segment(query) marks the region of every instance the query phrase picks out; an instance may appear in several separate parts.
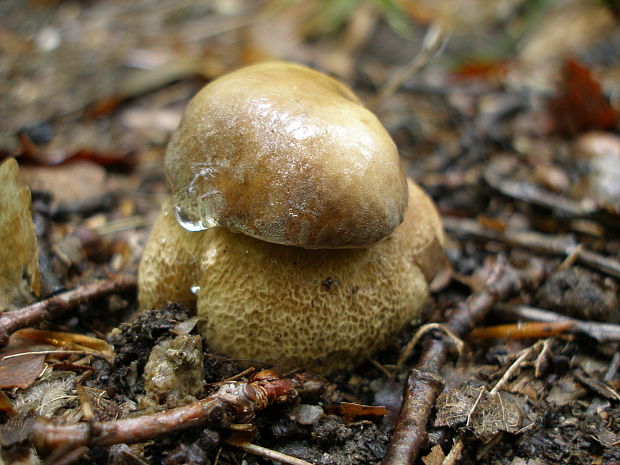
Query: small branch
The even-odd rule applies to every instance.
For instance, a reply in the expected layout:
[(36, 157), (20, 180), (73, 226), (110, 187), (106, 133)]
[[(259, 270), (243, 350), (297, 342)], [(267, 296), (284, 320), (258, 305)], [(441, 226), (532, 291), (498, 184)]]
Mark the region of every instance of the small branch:
[(552, 236), (530, 231), (504, 231), (503, 233), (483, 227), (480, 223), (474, 220), (443, 216), (443, 223), (446, 230), (465, 237), (502, 242), (508, 245), (557, 256), (569, 256), (574, 253), (576, 261), (587, 266), (620, 279), (620, 262), (593, 252), (582, 249), (578, 249), (579, 245), (569, 237)]
[(254, 444), (244, 441), (226, 440), (225, 443), (229, 445), (233, 446), (246, 452), (263, 458), (281, 463), (285, 465), (313, 465), (311, 463), (286, 454)]
[(382, 463), (384, 465), (409, 464), (414, 462), (420, 449), (412, 446), (421, 442), (426, 442), (427, 437), (426, 430), (426, 424), (434, 404), (427, 402), (425, 396), (416, 395), (416, 391), (433, 392), (439, 393), (444, 383), (439, 376), (435, 374), (413, 369), (409, 373), (406, 383), (403, 404)]
[(509, 380), (514, 374), (523, 364), (527, 359), (533, 356), (534, 352), (542, 349), (543, 345), (540, 340), (527, 349), (523, 350), (519, 357), (515, 360), (498, 381), (495, 385), (490, 392), (490, 395), (496, 395), (499, 391)]
[[(436, 331), (433, 338), (430, 333), (424, 338), (422, 353), (414, 369), (409, 374), (403, 404), (394, 431), (381, 465), (407, 465), (414, 462), (426, 443), (426, 425), (433, 407), (442, 387), (439, 371), (446, 360), (453, 343), (446, 335)], [(498, 302), (528, 286), (536, 286), (544, 279), (546, 272), (541, 261), (533, 259), (527, 269), (519, 270), (504, 265), (501, 261), (494, 267), (485, 287), (473, 294), (465, 301), (460, 303), (448, 317), (445, 326), (456, 336), (462, 338), (482, 320), (490, 309)]]
[(257, 381), (249, 383), (231, 382), (223, 384), (214, 394), (206, 398), (185, 406), (150, 414), (110, 421), (58, 425), (45, 418), (36, 418), (30, 438), (38, 452), (48, 453), (58, 449), (71, 450), (86, 446), (106, 446), (122, 443), (134, 443), (143, 442), (165, 434), (197, 427), (207, 427), (215, 429), (223, 429), (235, 423), (248, 423), (253, 420), (256, 411), (263, 409), (277, 401), (295, 399), (298, 394), (296, 388), (300, 384), (294, 379), (278, 379), (270, 381)]
[(591, 216), (599, 211), (597, 203), (590, 199), (584, 199), (580, 201), (576, 201), (568, 198), (548, 191), (536, 185), (523, 182), (512, 181), (499, 175), (492, 169), (489, 168), (484, 171), (484, 179), (490, 186), (506, 196), (512, 198), (543, 207), (557, 212), (560, 214), (575, 217), (586, 217)]
[(448, 40), (449, 34), (445, 27), (437, 23), (433, 23), (427, 31), (420, 51), (409, 63), (406, 67), (397, 73), (379, 90), (374, 98), (369, 103), (369, 107), (373, 108), (377, 106), (380, 101), (384, 100), (396, 92), (408, 78), (420, 70), (430, 62), (443, 48)]
[(410, 357), (418, 343), (427, 333), (433, 330), (442, 330), (452, 340), (460, 355), (461, 354), (465, 344), (463, 340), (454, 335), (450, 330), (443, 325), (438, 323), (428, 323), (419, 328), (412, 339), (407, 344), (403, 350), (397, 362), (396, 367), (400, 368), (405, 361)]
[(566, 330), (569, 332), (576, 332), (585, 334), (595, 339), (600, 342), (620, 342), (620, 325), (616, 324), (585, 321), (575, 319), (543, 309), (524, 305), (516, 305), (498, 304), (495, 308), (495, 315), (509, 321), (531, 321), (552, 323), (559, 322), (573, 323), (571, 327)]
[(87, 303), (96, 298), (111, 294), (124, 293), (135, 289), (137, 282), (136, 276), (119, 276), (110, 279), (93, 282), (22, 308), (14, 311), (0, 313), (0, 347), (6, 346), (11, 334), (19, 329), (34, 325), (42, 320), (54, 318), (65, 313), (79, 305)]

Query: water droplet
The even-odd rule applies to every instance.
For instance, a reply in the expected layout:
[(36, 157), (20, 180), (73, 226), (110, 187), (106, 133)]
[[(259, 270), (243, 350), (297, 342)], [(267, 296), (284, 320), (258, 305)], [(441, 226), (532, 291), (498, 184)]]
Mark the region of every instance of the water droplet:
[(174, 214), (177, 221), (183, 228), (191, 232), (195, 232), (205, 230), (214, 227), (218, 225), (216, 221), (209, 217), (199, 219), (195, 220), (188, 215), (183, 210), (179, 205), (175, 205), (174, 210)]
[(195, 285), (190, 287), (190, 292), (195, 295), (201, 290), (201, 287), (197, 285)]
[(177, 221), (183, 228), (191, 232), (201, 231), (207, 229), (200, 220), (196, 221), (191, 220), (182, 210), (178, 205), (175, 205), (174, 210), (174, 214)]

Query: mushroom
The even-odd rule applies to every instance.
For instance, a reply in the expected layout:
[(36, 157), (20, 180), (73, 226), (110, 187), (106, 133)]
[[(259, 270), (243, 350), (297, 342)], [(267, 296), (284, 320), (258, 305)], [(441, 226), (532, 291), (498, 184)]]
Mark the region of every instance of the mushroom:
[(167, 178), (175, 196), (175, 213), (182, 224), (192, 231), (219, 225), (270, 242), (307, 248), (335, 248), (370, 245), (390, 233), (402, 221), (407, 199), (407, 189), (395, 144), (374, 114), (367, 110), (347, 87), (326, 75), (299, 65), (279, 62), (270, 62), (247, 67), (219, 78), (207, 86), (192, 99), (167, 149), (165, 164)]
[(192, 100), (167, 150), (165, 168), (175, 198), (165, 203), (151, 233), (139, 270), (139, 299), (141, 308), (156, 308), (172, 300), (195, 308), (204, 321), (200, 328), (211, 350), (235, 358), (256, 360), (285, 367), (300, 367), (328, 373), (361, 360), (387, 345), (392, 337), (410, 322), (422, 319), (429, 284), (443, 255), (443, 234), (440, 220), (432, 200), (417, 186), (403, 177), (394, 143), (374, 115), (363, 107), (349, 89), (329, 77), (298, 65), (283, 63), (267, 63), (248, 67), (213, 81)]

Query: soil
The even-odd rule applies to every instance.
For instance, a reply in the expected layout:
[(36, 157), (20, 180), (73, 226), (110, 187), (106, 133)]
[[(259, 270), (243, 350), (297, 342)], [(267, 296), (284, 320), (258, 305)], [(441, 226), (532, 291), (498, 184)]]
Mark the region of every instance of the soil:
[[(493, 270), (501, 265), (523, 270), (531, 263), (542, 263), (546, 278), (498, 300), (476, 329), (436, 372), (444, 384), (421, 433), (427, 438), (414, 463), (473, 463), (485, 465), (620, 464), (620, 110), (618, 9), (608, 2), (516, 2), (499, 11), (479, 3), (468, 16), (455, 4), (444, 11), (422, 2), (353, 2), (343, 15), (323, 1), (293, 2), (222, 0), (205, 2), (161, 0), (87, 2), (7, 0), (0, 7), (0, 157), (18, 160), (21, 180), (30, 186), (40, 274), (40, 292), (14, 300), (12, 311), (86, 284), (136, 274), (150, 227), (169, 193), (162, 167), (165, 147), (189, 99), (206, 83), (229, 70), (262, 59), (277, 58), (307, 64), (345, 80), (372, 107), (398, 145), (406, 173), (432, 195), (444, 220), (447, 238), (444, 263), (432, 284), (427, 310), (431, 322), (443, 323), (488, 284)], [(278, 373), (276, 378), (305, 380), (293, 396), (283, 396), (258, 410), (249, 422), (169, 431), (145, 441), (73, 447), (66, 436), (54, 450), (33, 449), (35, 419), (43, 416), (59, 424), (89, 424), (143, 416), (190, 405), (217, 392), (224, 382), (251, 384), (266, 366), (255, 360), (233, 360), (209, 350), (209, 341), (200, 338), (192, 309), (173, 302), (161, 309), (139, 310), (135, 292), (120, 291), (91, 296), (28, 327), (14, 333), (1, 355), (40, 351), (21, 360), (0, 357), (0, 444), (3, 463), (192, 464), (267, 464), (275, 461), (234, 445), (245, 440), (271, 450), (318, 465), (396, 465), (385, 460), (402, 403), (405, 380), (425, 351), (419, 343), (401, 364), (398, 360), (420, 327), (411, 325), (371, 359), (324, 378), (299, 371)], [(427, 62), (399, 82), (392, 96), (380, 93), (386, 83), (411, 61), (422, 48)], [(449, 22), (452, 26), (433, 47), (428, 28)], [(534, 319), (545, 319), (547, 328), (530, 326)], [(460, 442), (464, 449), (445, 458)]]

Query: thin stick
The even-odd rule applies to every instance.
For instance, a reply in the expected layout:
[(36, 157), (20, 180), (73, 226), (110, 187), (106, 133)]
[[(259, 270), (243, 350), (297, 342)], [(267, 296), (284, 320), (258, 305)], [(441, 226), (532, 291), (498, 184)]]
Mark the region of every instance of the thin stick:
[(263, 458), (281, 463), (285, 465), (314, 465), (309, 462), (277, 451), (260, 446), (249, 442), (243, 441), (226, 440), (225, 443), (240, 449), (246, 452)]
[[(420, 448), (427, 438), (426, 425), (434, 404), (434, 399), (442, 389), (443, 383), (440, 377), (435, 374), (413, 369), (408, 374), (403, 402), (398, 418), (382, 463), (384, 465), (406, 465), (414, 463)], [(428, 402), (426, 396), (415, 395), (420, 391), (436, 393), (432, 402)]]
[(420, 70), (430, 62), (432, 58), (442, 50), (447, 41), (449, 34), (443, 26), (436, 22), (431, 25), (426, 33), (422, 47), (420, 51), (409, 63), (405, 68), (395, 74), (377, 93), (373, 99), (368, 104), (370, 108), (376, 107), (380, 101), (387, 98), (397, 91), (406, 80), (412, 75)]
[(540, 377), (543, 371), (543, 365), (546, 360), (551, 349), (551, 343), (552, 339), (548, 338), (543, 341), (543, 346), (535, 362), (535, 377), (538, 378)]
[(541, 341), (537, 341), (537, 342), (528, 348), (522, 351), (520, 355), (510, 366), (492, 389), (490, 392), (490, 395), (495, 395), (508, 381), (527, 359), (531, 357), (534, 352), (541, 349), (542, 345)]
[(93, 282), (22, 308), (14, 311), (0, 313), (0, 347), (7, 346), (10, 335), (16, 330), (33, 325), (45, 319), (51, 319), (65, 313), (81, 304), (87, 303), (96, 298), (111, 294), (129, 292), (136, 288), (137, 280), (135, 276), (119, 276), (110, 279)]
[(462, 353), (464, 346), (464, 342), (452, 333), (448, 328), (441, 324), (437, 323), (429, 323), (424, 325), (417, 330), (414, 336), (407, 344), (403, 350), (396, 364), (397, 368), (401, 367), (404, 362), (411, 356), (413, 350), (424, 335), (433, 330), (440, 330), (446, 333), (453, 342), (460, 355)]
[(495, 314), (506, 320), (513, 321), (522, 321), (557, 322), (570, 322), (575, 323), (566, 331), (586, 334), (600, 342), (620, 342), (620, 325), (616, 324), (585, 321), (575, 319), (543, 309), (524, 305), (516, 305), (498, 304), (495, 308)]
[(590, 199), (584, 199), (576, 201), (557, 194), (552, 193), (535, 185), (523, 182), (516, 182), (500, 176), (492, 169), (486, 169), (484, 173), (484, 178), (490, 186), (497, 190), (503, 195), (552, 210), (556, 211), (561, 214), (576, 217), (588, 217), (599, 211), (597, 203)]
[(501, 233), (484, 227), (475, 220), (450, 217), (443, 216), (443, 222), (445, 229), (462, 236), (502, 242), (512, 246), (523, 248), (552, 255), (565, 256), (576, 255), (575, 259), (582, 264), (620, 279), (620, 261), (583, 249), (575, 241), (568, 237), (552, 236), (530, 231), (505, 231)]
[(92, 356), (100, 358), (111, 361), (110, 355), (99, 352), (95, 352), (80, 350), (71, 350), (55, 349), (53, 350), (45, 350), (33, 351), (21, 352), (8, 355), (0, 357), (0, 362), (13, 358), (24, 356), (35, 355), (68, 354), (76, 354), (86, 356)]

